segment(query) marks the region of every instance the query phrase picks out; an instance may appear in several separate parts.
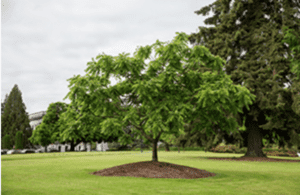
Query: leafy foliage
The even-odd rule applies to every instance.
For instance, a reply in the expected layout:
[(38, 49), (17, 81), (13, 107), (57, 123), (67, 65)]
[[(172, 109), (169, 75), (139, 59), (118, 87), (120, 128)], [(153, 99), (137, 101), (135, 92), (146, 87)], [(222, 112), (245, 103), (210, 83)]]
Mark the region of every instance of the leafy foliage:
[(41, 124), (37, 126), (33, 132), (32, 136), (29, 139), (32, 143), (36, 145), (40, 145), (44, 147), (45, 147), (45, 152), (47, 152), (47, 147), (51, 142), (52, 144), (51, 135), (51, 131), (48, 129), (46, 124), (42, 123)]
[[(239, 85), (233, 85), (231, 80), (222, 70), (222, 64), (226, 62), (219, 57), (212, 56), (206, 47), (200, 46), (188, 48), (188, 35), (179, 32), (171, 43), (164, 43), (157, 40), (153, 45), (138, 48), (132, 58), (127, 54), (123, 53), (115, 57), (103, 54), (99, 55), (88, 64), (87, 73), (83, 78), (79, 74), (70, 79), (70, 91), (65, 98), (69, 98), (72, 106), (77, 107), (82, 106), (77, 113), (69, 109), (63, 118), (68, 122), (68, 126), (78, 126), (81, 130), (83, 122), (87, 121), (94, 127), (94, 134), (100, 139), (102, 135), (118, 137), (118, 142), (125, 144), (135, 141), (123, 129), (128, 125), (133, 125), (132, 131), (137, 139), (143, 139), (151, 142), (153, 150), (152, 161), (157, 161), (157, 153), (156, 146), (159, 139), (168, 141), (184, 133), (182, 125), (189, 123), (197, 118), (201, 118), (201, 123), (196, 123), (193, 131), (206, 128), (206, 136), (214, 134), (212, 127), (213, 123), (218, 123), (222, 130), (229, 132), (239, 127), (234, 118), (227, 118), (223, 112), (238, 113), (244, 105), (248, 106), (255, 97), (246, 88)], [(108, 87), (110, 74), (112, 74), (118, 78), (125, 77), (125, 81), (119, 83), (114, 86)], [(78, 133), (73, 133), (74, 128), (70, 128), (62, 133), (63, 139), (78, 136)], [(121, 107), (122, 101), (119, 97), (126, 94), (131, 94), (129, 98), (130, 105), (125, 108)], [(149, 67), (145, 74), (140, 74), (146, 65), (145, 60), (150, 59), (151, 52), (155, 50), (155, 59), (149, 62)], [(205, 67), (210, 70), (203, 73), (200, 67)], [(85, 135), (87, 141), (93, 134), (86, 135)], [(87, 117), (93, 117), (89, 122)], [(76, 116), (76, 122), (73, 121)]]
[(58, 102), (54, 103), (51, 103), (48, 108), (46, 112), (46, 115), (44, 116), (41, 124), (37, 126), (32, 135), (30, 138), (31, 142), (35, 143), (36, 144), (44, 146), (46, 148), (49, 144), (54, 143), (54, 142), (59, 140), (60, 135), (59, 126), (60, 128), (60, 123), (58, 122), (62, 113), (65, 112), (67, 105), (66, 103)]

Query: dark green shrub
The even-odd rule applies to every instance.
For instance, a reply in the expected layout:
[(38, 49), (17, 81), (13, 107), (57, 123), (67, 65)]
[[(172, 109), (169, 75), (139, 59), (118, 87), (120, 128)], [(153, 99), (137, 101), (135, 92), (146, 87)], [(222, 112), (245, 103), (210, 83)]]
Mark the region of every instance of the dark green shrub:
[(18, 131), (16, 134), (15, 141), (15, 149), (24, 149), (23, 142), (23, 135), (22, 131)]
[(9, 134), (8, 134), (4, 136), (2, 142), (3, 140), (3, 149), (12, 149), (12, 144), (10, 142), (11, 139)]

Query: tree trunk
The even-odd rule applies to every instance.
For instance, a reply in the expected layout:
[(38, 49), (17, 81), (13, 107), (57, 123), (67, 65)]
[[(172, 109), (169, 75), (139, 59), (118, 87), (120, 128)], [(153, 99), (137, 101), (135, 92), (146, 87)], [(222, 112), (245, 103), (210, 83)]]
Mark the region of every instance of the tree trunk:
[(178, 153), (180, 153), (180, 146), (178, 144)]
[(76, 146), (74, 142), (72, 140), (71, 142), (70, 146), (71, 144), (70, 151), (75, 151), (75, 146)]
[(45, 147), (45, 153), (47, 153), (47, 144)]
[(157, 149), (157, 142), (159, 141), (155, 140), (153, 143), (152, 156), (152, 161), (157, 162), (158, 162)]
[(168, 152), (170, 151), (169, 144), (165, 142), (165, 151), (169, 151)]
[(252, 157), (268, 157), (263, 153), (262, 148), (262, 139), (263, 137), (260, 131), (262, 130), (259, 128), (258, 121), (251, 120), (248, 125), (247, 130), (249, 129), (249, 133), (247, 138), (248, 142), (248, 145), (246, 154), (243, 156)]

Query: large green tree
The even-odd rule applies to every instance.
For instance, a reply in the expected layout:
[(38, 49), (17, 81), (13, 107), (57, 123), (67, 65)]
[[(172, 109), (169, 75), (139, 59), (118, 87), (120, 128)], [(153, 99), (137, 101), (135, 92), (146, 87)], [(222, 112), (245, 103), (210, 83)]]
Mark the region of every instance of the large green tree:
[[(177, 137), (184, 132), (183, 125), (195, 119), (195, 116), (200, 116), (202, 120), (195, 128), (206, 128), (207, 135), (213, 133), (212, 124), (219, 123), (223, 131), (235, 130), (238, 126), (235, 119), (226, 117), (224, 111), (235, 113), (240, 112), (244, 105), (248, 106), (255, 97), (246, 88), (239, 85), (233, 85), (231, 80), (222, 70), (223, 65), (226, 61), (211, 55), (207, 48), (200, 46), (189, 48), (188, 43), (188, 36), (184, 33), (179, 33), (171, 43), (164, 43), (157, 40), (153, 45), (138, 48), (132, 58), (127, 54), (123, 53), (115, 57), (103, 54), (99, 55), (89, 63), (84, 77), (77, 75), (70, 79), (70, 91), (67, 95), (72, 104), (82, 105), (80, 117), (85, 117), (87, 108), (95, 116), (91, 122), (101, 126), (101, 133), (108, 135), (118, 135), (118, 142), (127, 144), (133, 141), (123, 130), (128, 124), (134, 126), (133, 130), (137, 136), (150, 141), (152, 145), (152, 161), (158, 161), (157, 152), (157, 143), (160, 138), (167, 140), (173, 136)], [(132, 94), (131, 100), (132, 104), (125, 108), (121, 108), (122, 101), (119, 97), (125, 94)], [(112, 73), (118, 78), (125, 77), (125, 81), (119, 83), (113, 86), (106, 86), (110, 83), (109, 78)], [(145, 74), (140, 73), (146, 66), (145, 60), (149, 59), (154, 49), (155, 57), (149, 62), (149, 66)], [(201, 73), (199, 66), (209, 67), (211, 71)], [(163, 67), (167, 67), (159, 74)], [(140, 104), (139, 108), (134, 106)]]
[(32, 130), (30, 124), (28, 113), (26, 111), (26, 107), (22, 99), (22, 94), (18, 87), (18, 85), (14, 85), (14, 86), (10, 93), (4, 106), (4, 108), (3, 112), (1, 116), (1, 132), (2, 136), (1, 137), (6, 135), (6, 134), (10, 135), (11, 140), (10, 141), (14, 146), (15, 142), (15, 137), (17, 132), (20, 131), (23, 133), (23, 143), (25, 148), (31, 148), (33, 147), (32, 143), (28, 141), (28, 139), (32, 134)]
[[(225, 68), (226, 72), (235, 84), (240, 84), (246, 87), (257, 97), (255, 101), (250, 107), (249, 111), (243, 108), (243, 113), (237, 113), (235, 116), (240, 123), (245, 121), (246, 131), (240, 132), (244, 140), (247, 151), (246, 156), (253, 156), (264, 157), (262, 150), (262, 139), (264, 138), (273, 143), (274, 139), (281, 140), (285, 140), (291, 143), (292, 138), (299, 140), (300, 136), (291, 136), (299, 134), (299, 115), (291, 108), (292, 102), (292, 96), (298, 96), (300, 82), (291, 71), (290, 66), (290, 59), (284, 57), (285, 54), (291, 55), (291, 48), (289, 48), (281, 42), (284, 37), (284, 33), (279, 33), (285, 26), (300, 34), (300, 20), (295, 16), (295, 12), (299, 14), (299, 2), (289, 1), (250, 0), (248, 1), (235, 0), (232, 7), (230, 7), (231, 0), (225, 0), (221, 1), (217, 1), (195, 12), (198, 14), (206, 15), (212, 8), (214, 15), (203, 22), (208, 25), (214, 25), (214, 27), (199, 27), (199, 32), (191, 35), (189, 39), (192, 44), (200, 44), (208, 48), (213, 55), (217, 55), (226, 60)], [(293, 86), (284, 90), (284, 83), (291, 82)], [(299, 59), (299, 53), (293, 55), (293, 59)], [(241, 54), (242, 50), (246, 51), (245, 55)], [(264, 17), (266, 14), (269, 18)]]

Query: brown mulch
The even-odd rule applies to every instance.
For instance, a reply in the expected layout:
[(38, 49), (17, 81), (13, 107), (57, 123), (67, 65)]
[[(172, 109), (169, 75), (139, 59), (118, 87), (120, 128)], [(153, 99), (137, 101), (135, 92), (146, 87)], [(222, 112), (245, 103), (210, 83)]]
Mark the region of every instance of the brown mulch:
[(126, 164), (113, 167), (105, 169), (91, 173), (92, 175), (103, 176), (110, 176), (112, 177), (117, 176), (134, 177), (155, 178), (169, 178), (190, 179), (205, 178), (214, 176), (217, 174), (208, 172), (208, 171), (190, 167), (186, 166), (180, 165), (164, 162), (142, 161), (141, 162)]

